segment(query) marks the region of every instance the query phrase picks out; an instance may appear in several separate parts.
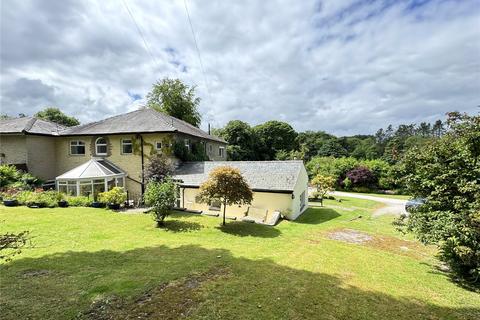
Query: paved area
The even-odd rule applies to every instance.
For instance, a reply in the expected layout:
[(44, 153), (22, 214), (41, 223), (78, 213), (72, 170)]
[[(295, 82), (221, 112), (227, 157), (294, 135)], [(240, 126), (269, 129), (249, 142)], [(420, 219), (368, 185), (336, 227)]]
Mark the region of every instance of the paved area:
[(373, 213), (373, 217), (379, 216), (387, 214), (397, 215), (398, 216), (402, 214), (408, 214), (405, 210), (405, 204), (407, 200), (396, 199), (377, 196), (372, 196), (354, 193), (335, 191), (330, 194), (337, 196), (342, 196), (363, 199), (380, 202), (385, 205), (378, 209)]

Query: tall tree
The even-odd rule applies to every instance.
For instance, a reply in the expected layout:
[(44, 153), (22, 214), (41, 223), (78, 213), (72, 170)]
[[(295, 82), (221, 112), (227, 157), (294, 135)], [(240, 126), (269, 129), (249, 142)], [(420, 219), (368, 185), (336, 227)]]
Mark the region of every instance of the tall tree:
[(427, 199), (425, 204), (417, 208), (400, 222), (409, 231), (413, 232), (422, 242), (438, 244), (440, 249), (439, 256), (458, 275), (478, 285), (480, 284), (480, 165), (480, 116), (469, 116), (457, 113), (450, 113), (447, 122), (452, 129), (442, 137), (423, 147), (411, 149), (406, 155), (403, 161), (407, 189), (410, 195)]
[(228, 122), (224, 128), (217, 130), (217, 134), (218, 134), (224, 139), (228, 142), (227, 153), (228, 151), (228, 159), (233, 160), (255, 160), (255, 134), (253, 130), (248, 123), (238, 120), (233, 120)]
[(69, 116), (63, 113), (59, 108), (52, 107), (48, 107), (43, 110), (36, 113), (35, 117), (56, 123), (67, 127), (76, 126), (80, 124), (79, 120), (74, 117)]
[(253, 194), (248, 184), (238, 169), (227, 166), (216, 167), (209, 175), (209, 178), (200, 187), (197, 198), (200, 202), (207, 203), (216, 200), (220, 200), (223, 205), (223, 225), (225, 225), (226, 206), (235, 204), (237, 205), (250, 204), (253, 198)]
[(152, 90), (147, 94), (147, 107), (151, 108), (187, 122), (197, 127), (199, 127), (201, 123), (201, 116), (198, 110), (198, 106), (201, 98), (195, 97), (195, 87), (190, 87), (178, 79), (172, 79), (166, 78), (153, 84)]
[(290, 151), (296, 148), (295, 139), (296, 141), (297, 134), (293, 128), (287, 123), (273, 120), (274, 121), (268, 121), (260, 125), (255, 126), (253, 129), (258, 139), (261, 144), (260, 149), (260, 159), (265, 160), (274, 160), (277, 152), (281, 150)]

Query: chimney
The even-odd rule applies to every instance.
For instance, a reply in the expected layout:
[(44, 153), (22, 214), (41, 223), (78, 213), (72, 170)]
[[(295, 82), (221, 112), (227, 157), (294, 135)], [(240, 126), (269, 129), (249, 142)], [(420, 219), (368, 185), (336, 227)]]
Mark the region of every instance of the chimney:
[(210, 130), (211, 132), (210, 127), (210, 123), (208, 123), (208, 133), (210, 136)]

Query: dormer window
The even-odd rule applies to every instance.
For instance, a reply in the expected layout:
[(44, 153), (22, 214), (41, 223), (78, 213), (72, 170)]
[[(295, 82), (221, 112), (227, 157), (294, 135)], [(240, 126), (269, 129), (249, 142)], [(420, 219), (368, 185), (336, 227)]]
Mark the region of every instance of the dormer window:
[(101, 137), (99, 138), (97, 138), (95, 142), (95, 147), (96, 155), (102, 156), (106, 156), (107, 154), (107, 142), (105, 138)]

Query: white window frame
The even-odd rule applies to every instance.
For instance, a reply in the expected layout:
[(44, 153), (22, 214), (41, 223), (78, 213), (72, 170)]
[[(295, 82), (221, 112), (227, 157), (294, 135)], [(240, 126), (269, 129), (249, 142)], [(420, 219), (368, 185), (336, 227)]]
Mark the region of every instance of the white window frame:
[(190, 139), (184, 139), (184, 143), (186, 148), (190, 151)]
[(219, 147), (219, 151), (218, 153), (219, 157), (224, 158), (225, 151), (225, 147)]
[[(80, 140), (71, 140), (69, 146), (70, 150), (69, 154), (72, 155), (77, 156), (81, 156), (85, 155), (86, 151), (86, 146), (84, 141)], [(80, 147), (78, 146), (83, 146), (84, 148), (84, 152), (82, 153), (73, 153), (72, 151), (72, 147)]]
[[(126, 139), (121, 139), (121, 154), (126, 155), (134, 154), (133, 153), (133, 140), (130, 138), (124, 138)], [(124, 145), (131, 145), (131, 152), (124, 152)], [(126, 141), (130, 141), (128, 142), (126, 144)]]
[[(108, 144), (106, 138), (102, 137), (100, 137), (95, 140), (95, 151), (96, 155), (105, 156), (108, 154)], [(106, 150), (103, 154), (103, 152), (98, 152), (98, 147), (101, 147), (99, 146), (104, 146)], [(97, 142), (101, 139), (102, 139), (106, 142), (104, 143), (99, 143)]]
[[(155, 143), (155, 149), (158, 151), (162, 150), (162, 146), (163, 146), (162, 142), (158, 141), (156, 142)], [(160, 148), (159, 146), (160, 144)]]

